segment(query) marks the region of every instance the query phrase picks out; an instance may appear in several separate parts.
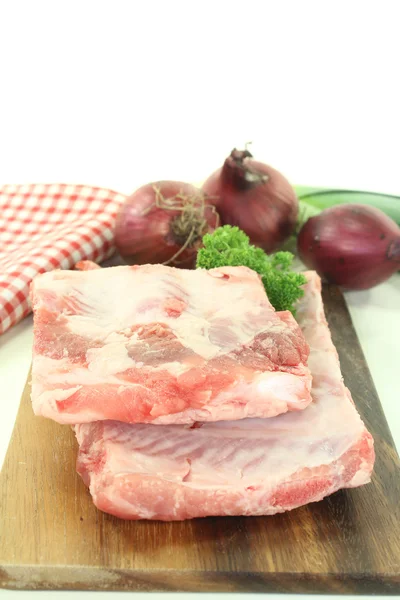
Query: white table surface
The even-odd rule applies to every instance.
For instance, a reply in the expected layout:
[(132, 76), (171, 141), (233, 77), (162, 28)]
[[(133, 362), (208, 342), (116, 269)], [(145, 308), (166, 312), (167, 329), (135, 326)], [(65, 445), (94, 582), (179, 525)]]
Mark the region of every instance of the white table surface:
[[(200, 181), (217, 167), (233, 147), (253, 140), (253, 154), (284, 172), (291, 181), (306, 185), (363, 189), (400, 195), (399, 141), (400, 137), (398, 66), (400, 46), (396, 0), (340, 0), (321, 2), (317, 0), (201, 0), (189, 2), (182, 0), (134, 2), (127, 0), (4, 1), (0, 3), (0, 184), (55, 181), (98, 185), (129, 193), (141, 184), (160, 178)], [(399, 357), (400, 321), (400, 275), (370, 291), (346, 293), (352, 317), (396, 443), (400, 447)], [(0, 464), (6, 450), (29, 365), (32, 334), (30, 317), (0, 338)], [(72, 599), (95, 597), (89, 592), (37, 592), (34, 597)], [(34, 593), (0, 591), (0, 598), (21, 598)], [(177, 594), (153, 594), (167, 600)], [(105, 592), (107, 599), (119, 594)], [(134, 598), (150, 597), (139, 592)], [(241, 600), (251, 595), (239, 594)]]

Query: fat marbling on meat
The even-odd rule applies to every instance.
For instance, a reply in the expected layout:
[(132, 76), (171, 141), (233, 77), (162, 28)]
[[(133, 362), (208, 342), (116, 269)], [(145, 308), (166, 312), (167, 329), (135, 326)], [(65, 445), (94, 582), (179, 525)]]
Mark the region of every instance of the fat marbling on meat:
[(103, 511), (127, 519), (181, 520), (189, 518), (222, 515), (270, 515), (292, 509), (307, 503), (317, 501), (341, 488), (357, 487), (369, 481), (374, 462), (373, 440), (360, 418), (342, 379), (338, 358), (324, 314), (319, 276), (309, 271), (305, 294), (298, 307), (298, 319), (310, 348), (309, 363), (313, 377), (312, 393), (313, 401), (305, 411), (287, 413), (270, 419), (247, 419), (191, 425), (131, 425), (114, 421), (83, 424), (76, 426), (76, 436), (80, 446), (77, 464), (78, 471), (89, 488), (96, 506)]
[(111, 419), (129, 423), (190, 424), (199, 421), (235, 420), (250, 417), (272, 417), (283, 412), (303, 410), (311, 401), (311, 376), (307, 364), (309, 349), (302, 332), (290, 312), (276, 312), (269, 302), (259, 276), (247, 267), (223, 267), (218, 269), (189, 271), (157, 265), (92, 268), (84, 271), (51, 271), (35, 278), (31, 290), (34, 318), (34, 351), (32, 373), (32, 401), (35, 414), (51, 418), (59, 422), (72, 424)]

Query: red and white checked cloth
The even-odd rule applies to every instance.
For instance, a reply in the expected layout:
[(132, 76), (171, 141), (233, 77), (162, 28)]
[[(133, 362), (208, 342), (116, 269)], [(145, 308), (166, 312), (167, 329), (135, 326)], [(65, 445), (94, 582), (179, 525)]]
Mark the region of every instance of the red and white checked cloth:
[(110, 190), (80, 185), (52, 184), (34, 184), (30, 185), (6, 185), (0, 189), (0, 335), (30, 312), (29, 289), (30, 283), (37, 274), (57, 268), (68, 269), (73, 267), (78, 261), (87, 259), (99, 262), (109, 257), (114, 252), (113, 231), (117, 211), (125, 196)]

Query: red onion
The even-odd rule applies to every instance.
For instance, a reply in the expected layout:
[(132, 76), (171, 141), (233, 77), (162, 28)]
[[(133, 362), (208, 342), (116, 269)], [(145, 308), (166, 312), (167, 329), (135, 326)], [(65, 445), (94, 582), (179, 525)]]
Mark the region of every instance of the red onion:
[(203, 234), (214, 230), (219, 224), (219, 217), (214, 206), (210, 204), (204, 193), (190, 184), (172, 181), (162, 181), (145, 185), (132, 194), (122, 206), (117, 217), (115, 232), (115, 239), (117, 248), (122, 257), (130, 264), (161, 263), (184, 268), (194, 268), (198, 248), (201, 246)]
[(294, 230), (298, 213), (298, 202), (297, 197), (292, 187), (283, 175), (268, 165), (255, 161), (248, 150), (242, 151), (234, 149), (225, 161), (223, 167), (210, 176), (203, 186), (203, 190), (211, 197), (216, 197), (215, 202), (223, 224), (238, 225), (249, 237), (251, 242), (269, 252), (279, 247), (291, 234)]
[(400, 268), (400, 227), (380, 210), (371, 206), (356, 204), (346, 204), (328, 208), (306, 222), (299, 233), (297, 245), (300, 257), (307, 266), (314, 269), (329, 281), (350, 289), (368, 289), (386, 280)]

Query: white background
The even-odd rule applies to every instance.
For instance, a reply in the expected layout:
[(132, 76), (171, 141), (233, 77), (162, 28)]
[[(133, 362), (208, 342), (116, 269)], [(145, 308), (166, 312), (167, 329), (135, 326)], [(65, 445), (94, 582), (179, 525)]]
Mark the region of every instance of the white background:
[[(231, 149), (252, 140), (255, 156), (282, 170), (293, 183), (372, 190), (400, 194), (400, 172), (399, 3), (395, 1), (270, 1), (142, 0), (21, 2), (0, 0), (0, 183), (71, 182), (107, 186), (128, 194), (142, 183), (161, 178), (201, 181), (222, 162)], [(400, 276), (371, 291), (347, 294), (352, 315), (393, 433), (400, 448), (399, 392)], [(5, 452), (30, 359), (31, 328), (29, 319), (0, 339), (0, 464)], [(62, 598), (92, 597), (78, 592), (63, 594)], [(39, 593), (39, 598), (56, 598), (60, 593)], [(2, 591), (1, 597), (17, 598), (21, 594)]]

